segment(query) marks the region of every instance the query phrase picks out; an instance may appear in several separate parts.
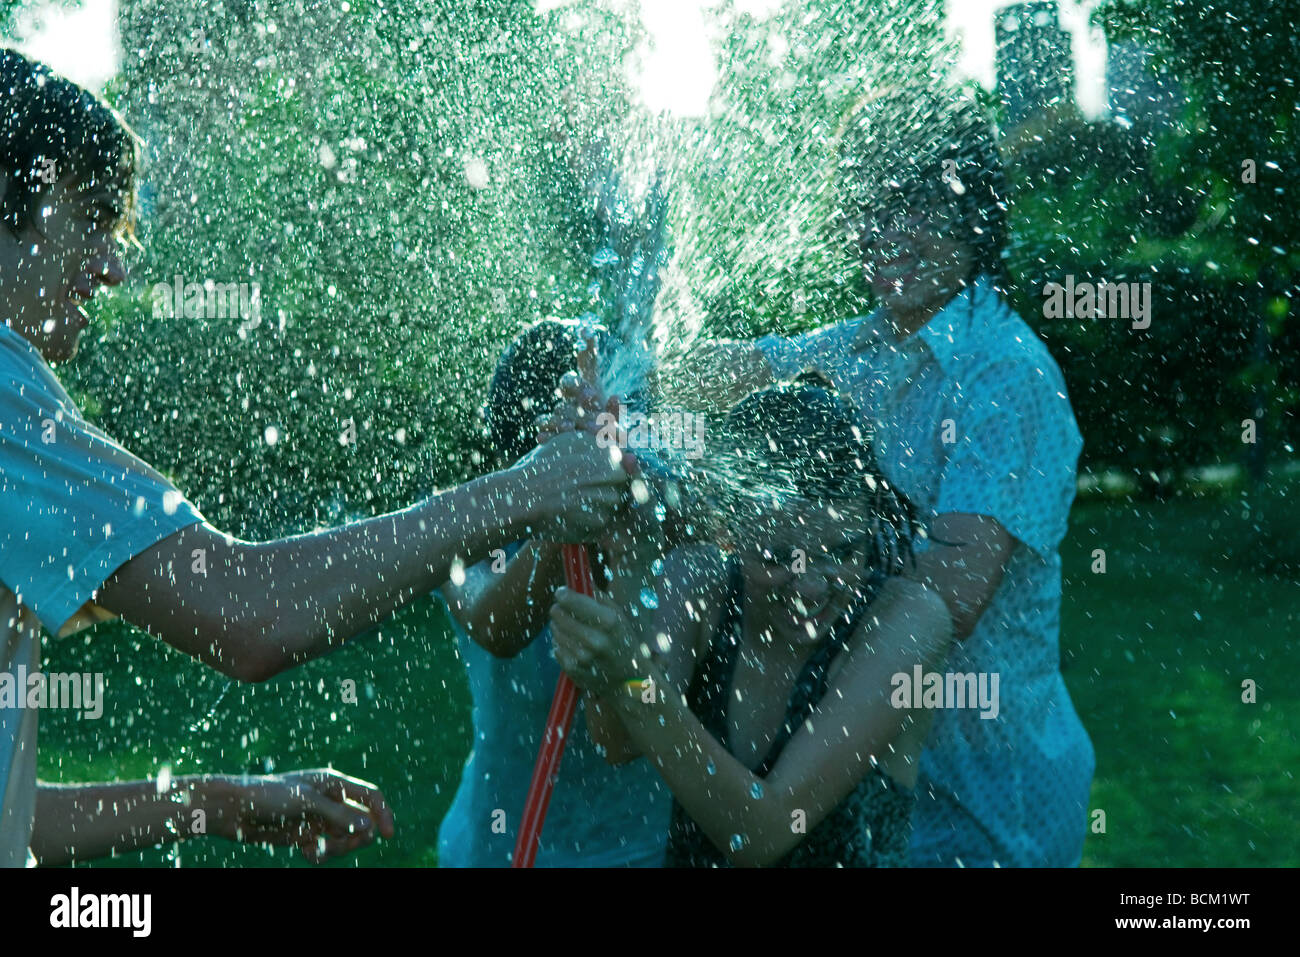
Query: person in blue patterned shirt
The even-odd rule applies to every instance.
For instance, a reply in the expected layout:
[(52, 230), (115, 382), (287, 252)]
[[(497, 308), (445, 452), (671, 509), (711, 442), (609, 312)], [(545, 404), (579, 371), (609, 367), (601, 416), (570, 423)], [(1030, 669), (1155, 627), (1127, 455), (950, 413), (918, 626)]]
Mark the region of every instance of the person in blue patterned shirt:
[(913, 574), (947, 601), (959, 643), (946, 665), (947, 675), (997, 676), (1000, 699), (995, 718), (976, 709), (945, 707), (937, 714), (922, 757), (911, 849), (912, 866), (1076, 866), (1080, 862), (1095, 755), (1059, 672), (1060, 543), (1065, 535), (1082, 443), (1060, 370), (1043, 343), (1008, 304), (1002, 257), (1005, 240), (1005, 188), (992, 130), (972, 102), (954, 94), (897, 90), (857, 105), (841, 132), (836, 182), (840, 220), (873, 286), (877, 311), (794, 337), (769, 336), (755, 343), (723, 342), (700, 354), (691, 378), (699, 404), (723, 409), (751, 390), (812, 368), (853, 401), (874, 432), (880, 466), (887, 478), (916, 504), (929, 530)]

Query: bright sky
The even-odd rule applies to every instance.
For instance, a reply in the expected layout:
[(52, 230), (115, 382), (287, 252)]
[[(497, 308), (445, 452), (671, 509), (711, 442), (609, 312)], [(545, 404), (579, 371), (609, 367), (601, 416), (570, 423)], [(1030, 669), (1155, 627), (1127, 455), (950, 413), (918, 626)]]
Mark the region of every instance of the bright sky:
[[(670, 111), (681, 115), (698, 116), (706, 114), (708, 93), (716, 67), (704, 35), (702, 9), (715, 5), (716, 0), (643, 0), (641, 17), (655, 44), (641, 77), (642, 96), (652, 109)], [(975, 78), (990, 90), (996, 81), (994, 12), (1010, 3), (1006, 0), (945, 0), (948, 31), (961, 42), (960, 73)], [(1104, 36), (1088, 24), (1088, 17), (1097, 0), (1061, 0), (1061, 23), (1073, 36), (1077, 98), (1082, 112), (1093, 119), (1104, 112), (1106, 101), (1105, 72), (1106, 57)], [(791, 0), (737, 0), (737, 6), (761, 19)], [(539, 8), (562, 6), (567, 0), (539, 0)]]
[[(1097, 0), (1060, 0), (1061, 24), (1072, 33), (1075, 65), (1076, 93), (1080, 108), (1086, 117), (1096, 118), (1105, 111), (1107, 98), (1105, 81), (1106, 47), (1104, 36), (1089, 25), (1088, 18)], [(1007, 0), (946, 0), (948, 30), (957, 36), (963, 48), (958, 68), (966, 75), (975, 77), (987, 88), (992, 88), (995, 81), (994, 11), (1009, 5)]]
[[(716, 66), (704, 33), (703, 9), (715, 5), (718, 0), (643, 0), (640, 13), (654, 43), (641, 78), (642, 95), (650, 108), (686, 115), (703, 115)], [(54, 3), (38, 9), (18, 23), (19, 48), (80, 83), (97, 90), (117, 71), (122, 56), (116, 26), (117, 0), (82, 0), (80, 6), (67, 11)], [(1105, 110), (1105, 43), (1099, 32), (1088, 27), (1087, 17), (1096, 0), (1061, 0), (1062, 24), (1073, 33), (1078, 101), (1085, 115), (1096, 117)], [(995, 80), (993, 13), (1008, 0), (946, 0), (948, 28), (962, 42), (961, 72), (991, 88)], [(789, 0), (737, 0), (738, 7), (762, 18)], [(535, 0), (541, 10), (567, 5), (569, 0)]]
[(17, 42), (15, 46), (23, 52), (49, 65), (57, 72), (93, 90), (100, 91), (108, 80), (119, 71), (121, 59), (121, 50), (117, 27), (118, 0), (83, 0), (79, 6), (64, 7), (57, 4), (39, 5), (18, 20), (16, 26)]
[[(715, 0), (648, 0), (642, 4), (642, 19), (655, 44), (641, 77), (642, 95), (649, 107), (692, 117), (706, 114), (707, 98), (716, 67), (704, 35), (702, 9), (713, 5)], [(1009, 5), (1008, 0), (945, 0), (948, 31), (962, 43), (959, 71), (991, 89), (996, 81), (994, 12)], [(1060, 5), (1062, 25), (1072, 33), (1075, 62), (1076, 94), (1082, 113), (1094, 118), (1104, 113), (1106, 101), (1105, 73), (1106, 57), (1104, 36), (1088, 24), (1088, 17), (1097, 0), (1063, 0)], [(784, 0), (737, 0), (738, 6), (760, 18), (780, 7)], [(566, 0), (541, 0), (541, 6), (561, 6)]]

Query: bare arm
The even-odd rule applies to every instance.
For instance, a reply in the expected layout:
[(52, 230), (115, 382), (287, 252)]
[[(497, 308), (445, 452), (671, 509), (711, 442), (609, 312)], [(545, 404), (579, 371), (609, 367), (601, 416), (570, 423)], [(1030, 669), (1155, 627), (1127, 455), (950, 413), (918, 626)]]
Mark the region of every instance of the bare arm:
[(545, 627), (555, 588), (564, 581), (561, 546), (547, 542), (529, 542), (507, 563), (501, 574), (494, 574), (476, 594), (470, 594), (468, 589), (447, 583), (441, 588), (452, 613), (472, 640), (496, 657), (513, 658)]
[[(895, 709), (890, 702), (891, 675), (909, 671), (917, 663), (934, 668), (947, 657), (951, 627), (945, 604), (929, 589), (900, 578), (887, 583), (872, 608), (872, 617), (854, 643), (843, 668), (808, 721), (795, 733), (769, 777), (761, 779), (735, 759), (689, 710), (681, 694), (666, 695), (652, 708), (626, 698), (614, 699), (629, 734), (655, 764), (676, 797), (708, 837), (735, 865), (756, 866), (772, 863), (793, 850), (803, 836), (791, 827), (795, 812), (803, 811), (810, 831), (869, 773), (872, 757), (885, 758), (904, 732), (916, 731), (911, 740), (918, 742), (931, 715)], [(743, 835), (741, 846), (733, 846), (732, 835)]]
[(39, 785), (31, 847), (40, 865), (57, 865), (140, 849), (206, 834), (237, 840), (299, 846), (307, 857), (316, 862), (370, 843), (377, 832), (388, 838), (394, 834), (393, 819), (382, 794), (368, 783), (331, 771), (321, 770), (245, 778), (198, 776), (177, 778), (167, 786), (151, 780), (87, 785)]
[(192, 834), (193, 810), (207, 809), (219, 785), (209, 779), (181, 778), (166, 794), (160, 794), (155, 781), (135, 781), (110, 784), (58, 786), (41, 784), (38, 788), (35, 819), (31, 843), (32, 851), (41, 865), (58, 865), (135, 850), (178, 840)]
[(160, 542), (121, 567), (103, 586), (95, 602), (233, 678), (257, 682), (333, 649), (379, 622), (412, 597), (430, 592), (447, 578), (454, 558), (472, 563), (494, 547), (539, 531), (567, 530), (580, 539), (593, 536), (618, 506), (626, 475), (590, 437), (575, 434), (555, 439), (516, 466), (440, 494), (401, 511), (323, 531), (264, 543), (249, 543), (230, 538), (208, 525), (194, 525)]
[(700, 344), (687, 358), (657, 372), (657, 385), (670, 402), (685, 408), (721, 414), (754, 390), (765, 388), (776, 382), (776, 377), (767, 359), (755, 344), (738, 341), (720, 341)]
[(999, 587), (1016, 541), (995, 519), (987, 516), (956, 513), (940, 514), (930, 528), (931, 547), (918, 557), (916, 569), (907, 575), (933, 588), (944, 600), (952, 617), (955, 638), (963, 640), (970, 635)]

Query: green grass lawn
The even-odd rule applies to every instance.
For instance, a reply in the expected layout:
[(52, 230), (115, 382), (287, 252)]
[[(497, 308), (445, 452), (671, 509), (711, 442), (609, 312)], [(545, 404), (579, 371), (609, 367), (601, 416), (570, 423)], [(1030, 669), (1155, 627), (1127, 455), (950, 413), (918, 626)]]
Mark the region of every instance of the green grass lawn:
[[(1241, 526), (1236, 506), (1222, 498), (1184, 498), (1161, 504), (1077, 504), (1065, 546), (1062, 650), (1067, 684), (1097, 750), (1098, 766), (1090, 806), (1106, 811), (1105, 833), (1090, 834), (1083, 858), (1088, 866), (1300, 866), (1300, 831), (1297, 827), (1300, 703), (1293, 682), (1300, 670), (1300, 584), (1252, 571), (1228, 555)], [(286, 770), (327, 764), (379, 783), (394, 804), (399, 836), (334, 866), (435, 865), (437, 825), (450, 803), (471, 738), (467, 684), (440, 604), (423, 599), (390, 623), (332, 656), (261, 686), (237, 686), (119, 624), (47, 643), (46, 671), (98, 670), (106, 674), (105, 714), (98, 722), (54, 710), (41, 715), (41, 772), (46, 781), (75, 781), (152, 776), (168, 765), (174, 773)], [(190, 842), (179, 849), (125, 854), (109, 865), (251, 866), (299, 864), (293, 854), (212, 841)], [(342, 703), (343, 680), (355, 680), (360, 703)], [(1091, 572), (1095, 547), (1106, 550), (1106, 573)], [(1257, 703), (1242, 703), (1244, 679), (1257, 683)]]
[[(45, 781), (77, 781), (154, 776), (166, 765), (174, 773), (283, 771), (328, 765), (379, 784), (393, 806), (399, 834), (392, 842), (381, 842), (335, 866), (407, 866), (436, 864), (437, 826), (451, 802), (471, 740), (469, 691), (441, 603), (423, 598), (377, 631), (358, 639), (336, 653), (261, 685), (239, 685), (116, 623), (61, 641), (47, 642), (48, 670), (92, 670), (106, 673), (105, 710), (101, 719), (88, 722), (70, 712), (49, 711), (41, 715), (40, 766)], [(244, 847), (216, 839), (179, 844), (179, 849), (130, 853), (96, 864), (174, 866), (177, 853), (182, 866), (306, 866), (294, 851)], [(343, 703), (343, 681), (355, 680), (358, 704)]]
[[(1300, 582), (1242, 567), (1239, 506), (1213, 497), (1146, 505), (1089, 504), (1076, 506), (1065, 548), (1062, 649), (1067, 685), (1098, 753), (1090, 807), (1106, 811), (1106, 832), (1089, 834), (1083, 862), (1091, 866), (1295, 866), (1300, 864), (1300, 832), (1294, 820), (1300, 801), (1300, 694), (1293, 683), (1300, 672)], [(1106, 573), (1092, 573), (1094, 548), (1106, 550)], [(1242, 703), (1244, 680), (1256, 682), (1256, 704)]]

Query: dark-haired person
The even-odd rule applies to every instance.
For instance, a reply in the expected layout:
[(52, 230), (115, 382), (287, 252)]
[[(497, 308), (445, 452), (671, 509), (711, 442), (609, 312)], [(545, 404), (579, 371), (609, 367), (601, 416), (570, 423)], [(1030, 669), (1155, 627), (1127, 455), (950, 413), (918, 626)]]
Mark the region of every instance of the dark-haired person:
[[(213, 528), (165, 477), (85, 420), (47, 363), (71, 358), (89, 321), (85, 308), (98, 288), (125, 280), (121, 246), (132, 230), (139, 151), (136, 137), (116, 113), (95, 96), (13, 51), (0, 50), (0, 478), (0, 672), (38, 671), (41, 626), (60, 636), (117, 615), (233, 678), (256, 682), (331, 650), (445, 580), (456, 555), (477, 559), (496, 545), (547, 532), (568, 538), (594, 535), (619, 506), (627, 476), (589, 436), (562, 436), (514, 466), (394, 513), (306, 535), (259, 543), (240, 541)], [(82, 787), (36, 787), (36, 710), (6, 706), (0, 709), (0, 865), (64, 862), (144, 846), (187, 832), (190, 808), (207, 809), (210, 831), (251, 840), (298, 844), (313, 858), (352, 849), (391, 829), (391, 817), (378, 790), (330, 772), (271, 779), (183, 779), (161, 794), (153, 781)], [(194, 571), (201, 553), (207, 571)]]
[(1000, 675), (1001, 712), (991, 721), (968, 709), (941, 709), (922, 760), (912, 857), (915, 866), (1075, 866), (1080, 861), (1095, 754), (1061, 677), (1058, 645), (1061, 590), (1060, 542), (1065, 534), (1082, 443), (1061, 373), (1044, 344), (1006, 302), (1003, 262), (1006, 192), (992, 128), (972, 102), (949, 92), (903, 89), (863, 102), (850, 114), (841, 137), (837, 177), (838, 215), (869, 278), (880, 308), (873, 313), (792, 338), (768, 337), (755, 344), (722, 343), (700, 362), (694, 395), (716, 406), (808, 367), (818, 369), (861, 409), (870, 409), (883, 474), (917, 505), (930, 530), (911, 576), (938, 592), (949, 606), (959, 644), (946, 666), (948, 672)]
[[(439, 865), (446, 867), (506, 867), (510, 864), (534, 764), (560, 669), (552, 654), (548, 617), (555, 589), (565, 582), (560, 546), (530, 539), (510, 546), (491, 559), (465, 569), (463, 579), (445, 584), (441, 590), (455, 625), (473, 700), (473, 745), (452, 804), (439, 829)], [(584, 732), (571, 735), (552, 797), (535, 864), (539, 867), (662, 867), (671, 800), (668, 792), (646, 761), (613, 767)], [(494, 373), (485, 410), (491, 440), (501, 466), (527, 453), (537, 441), (536, 419), (555, 405), (561, 378), (575, 367), (582, 338), (578, 324), (549, 319), (524, 329), (504, 352)], [(588, 722), (596, 705), (588, 698), (582, 708)]]
[[(594, 598), (559, 589), (550, 616), (557, 658), (575, 683), (613, 706), (620, 724), (604, 726), (606, 748), (621, 757), (642, 754), (673, 791), (674, 809), (667, 854), (668, 866), (906, 866), (917, 762), (932, 712), (895, 706), (895, 675), (940, 666), (949, 648), (950, 615), (940, 596), (920, 583), (902, 580), (916, 527), (909, 504), (879, 474), (855, 413), (826, 389), (793, 384), (756, 393), (737, 405), (711, 439), (709, 459), (744, 484), (717, 488), (718, 522), (727, 529), (728, 553), (701, 544), (678, 548), (656, 569), (653, 519), (614, 538), (610, 591)], [(642, 600), (647, 588), (656, 592), (653, 614)]]

